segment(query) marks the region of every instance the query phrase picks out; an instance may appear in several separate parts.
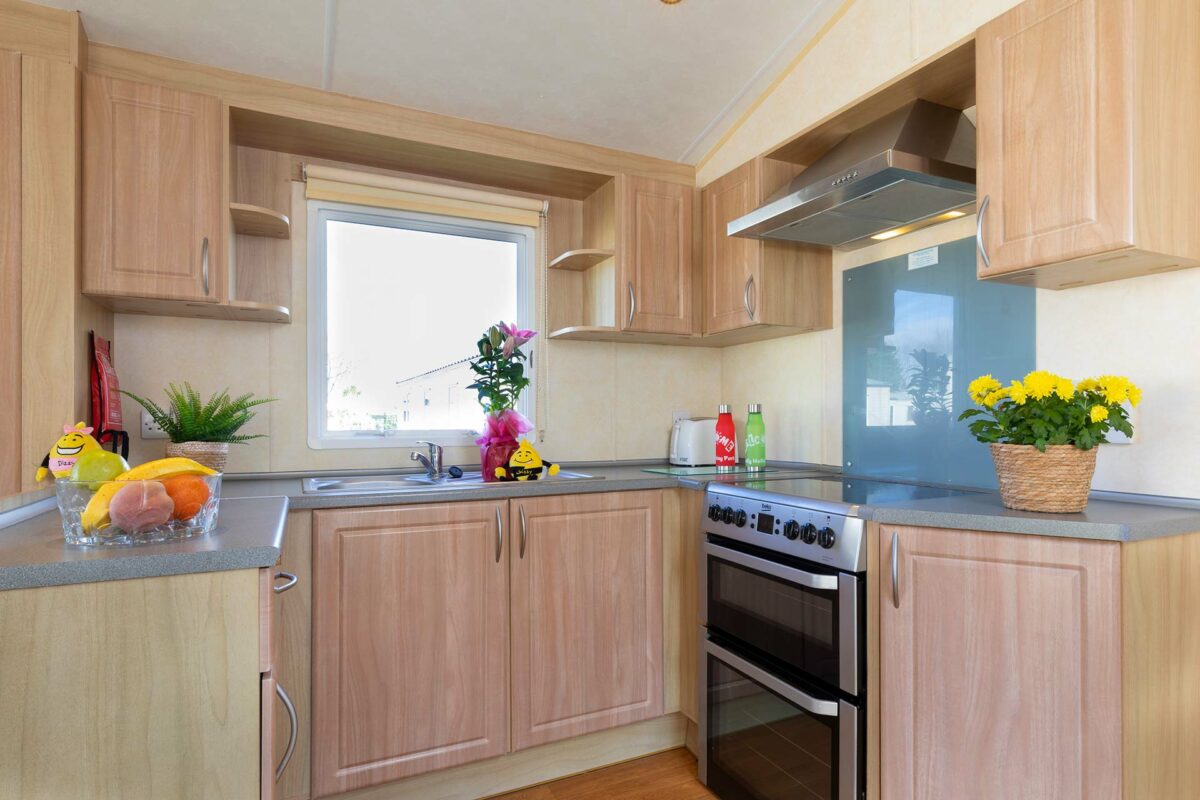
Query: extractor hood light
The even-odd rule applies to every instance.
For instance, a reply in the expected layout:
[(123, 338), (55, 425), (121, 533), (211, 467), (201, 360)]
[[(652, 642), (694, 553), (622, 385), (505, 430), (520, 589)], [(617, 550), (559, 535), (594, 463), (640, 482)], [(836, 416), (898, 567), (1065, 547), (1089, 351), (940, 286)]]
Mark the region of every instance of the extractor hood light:
[(959, 210), (954, 210), (944, 213), (941, 218), (948, 219), (952, 219), (962, 217), (967, 213)]
[(870, 238), (874, 240), (881, 241), (887, 240), (899, 236), (904, 233), (904, 229), (900, 228), (896, 228), (873, 235)]

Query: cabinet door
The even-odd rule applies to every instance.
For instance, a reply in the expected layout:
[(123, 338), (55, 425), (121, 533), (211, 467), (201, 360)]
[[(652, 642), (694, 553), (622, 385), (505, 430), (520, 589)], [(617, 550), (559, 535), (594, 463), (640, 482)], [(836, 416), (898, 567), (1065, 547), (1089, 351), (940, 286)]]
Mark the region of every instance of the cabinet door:
[(693, 264), (692, 231), (693, 189), (685, 185), (621, 175), (617, 178), (618, 232), (618, 274), (617, 291), (620, 296), (621, 317), (619, 321), (622, 330), (652, 333), (689, 334), (693, 332), (692, 282)]
[(508, 570), (501, 530), (506, 504), (488, 502), (314, 512), (313, 662), (311, 763), (313, 797), (321, 797), (503, 754), (508, 744)]
[(83, 122), (84, 220), (84, 292), (100, 295), (217, 302), (223, 287), (225, 209), (223, 199), (222, 162), (222, 111), (217, 98), (88, 74), (85, 85)]
[(880, 594), (881, 800), (1008, 800), (1012, 798), (1119, 800), (1121, 781), (1120, 545), (1116, 543), (962, 531), (883, 526), (880, 543), (882, 584)]
[(0, 407), (15, 415), (0, 433), (0, 497), (20, 493), (24, 464), (21, 455), (21, 379), (22, 281), (21, 226), (22, 204), (21, 185), (22, 141), (21, 54), (0, 49), (0, 373), (9, 377), (0, 383)]
[(713, 333), (741, 328), (753, 324), (750, 313), (762, 287), (760, 264), (761, 245), (758, 240), (727, 236), (727, 223), (752, 211), (757, 207), (760, 195), (760, 173), (752, 160), (710, 184), (702, 191), (703, 241), (703, 276), (705, 288), (704, 333)]
[(538, 498), (511, 501), (511, 520), (516, 539), (511, 552), (512, 588), (513, 750), (520, 749), (658, 716), (663, 712), (661, 498), (658, 492), (624, 492)]
[(982, 27), (977, 34), (978, 194), (983, 211), (982, 242), (991, 266), (979, 255), (979, 275), (988, 276), (1068, 260), (1129, 246), (1133, 243), (1132, 178), (1132, 0), (1028, 0)]

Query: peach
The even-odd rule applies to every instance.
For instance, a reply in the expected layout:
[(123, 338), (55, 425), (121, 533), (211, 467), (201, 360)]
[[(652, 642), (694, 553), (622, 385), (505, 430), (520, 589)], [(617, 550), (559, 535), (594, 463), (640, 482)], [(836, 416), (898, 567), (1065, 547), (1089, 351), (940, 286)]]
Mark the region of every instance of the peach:
[(148, 530), (165, 523), (170, 519), (174, 509), (174, 503), (161, 483), (154, 481), (137, 481), (123, 487), (114, 495), (109, 507), (109, 515), (113, 525), (129, 533)]

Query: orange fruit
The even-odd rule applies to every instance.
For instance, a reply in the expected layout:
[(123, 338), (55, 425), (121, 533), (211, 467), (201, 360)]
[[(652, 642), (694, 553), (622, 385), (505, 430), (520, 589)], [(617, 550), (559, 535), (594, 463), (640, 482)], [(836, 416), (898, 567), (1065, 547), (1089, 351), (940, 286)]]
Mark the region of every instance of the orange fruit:
[(173, 519), (184, 520), (190, 519), (198, 514), (211, 495), (211, 491), (206, 483), (201, 477), (193, 475), (181, 475), (160, 480), (168, 495), (174, 503)]

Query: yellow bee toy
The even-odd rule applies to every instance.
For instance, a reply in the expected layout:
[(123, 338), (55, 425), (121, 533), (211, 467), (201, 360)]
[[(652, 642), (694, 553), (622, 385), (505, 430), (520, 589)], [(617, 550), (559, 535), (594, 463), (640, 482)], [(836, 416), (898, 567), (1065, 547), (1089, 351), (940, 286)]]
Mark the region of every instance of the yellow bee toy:
[(559, 470), (559, 465), (544, 461), (527, 440), (521, 439), (518, 449), (511, 455), (507, 469), (503, 466), (495, 468), (495, 476), (502, 480), (532, 481), (539, 479), (544, 470), (550, 476), (556, 475)]
[(67, 425), (63, 426), (63, 434), (56, 442), (42, 462), (35, 475), (37, 481), (42, 482), (51, 474), (58, 479), (69, 477), (75, 463), (82, 454), (92, 450), (102, 449), (99, 443), (91, 434), (94, 428), (86, 426), (82, 421), (73, 426)]

